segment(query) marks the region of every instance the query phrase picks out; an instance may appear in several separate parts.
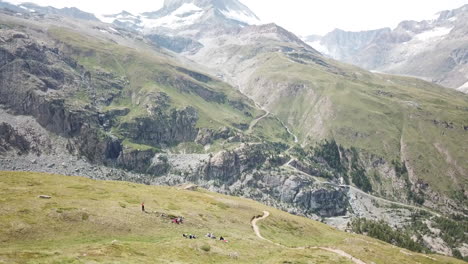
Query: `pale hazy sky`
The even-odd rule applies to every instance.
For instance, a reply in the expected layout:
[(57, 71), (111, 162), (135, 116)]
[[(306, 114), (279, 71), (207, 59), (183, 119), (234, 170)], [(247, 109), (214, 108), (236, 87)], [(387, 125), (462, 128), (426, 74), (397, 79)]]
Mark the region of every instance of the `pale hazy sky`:
[[(401, 20), (417, 20), (430, 19), (436, 12), (460, 7), (464, 4), (468, 4), (468, 0), (319, 0), (240, 0), (246, 5), (265, 23), (274, 22), (299, 35), (324, 34), (336, 28), (355, 31), (373, 29), (384, 27), (395, 27)], [(56, 7), (69, 7), (74, 6), (88, 12), (102, 14), (116, 13), (125, 10), (135, 13), (158, 10), (163, 5), (163, 0), (114, 0), (110, 1), (88, 0), (26, 0), (41, 5), (50, 5)], [(8, 0), (8, 2), (25, 2), (21, 0)]]

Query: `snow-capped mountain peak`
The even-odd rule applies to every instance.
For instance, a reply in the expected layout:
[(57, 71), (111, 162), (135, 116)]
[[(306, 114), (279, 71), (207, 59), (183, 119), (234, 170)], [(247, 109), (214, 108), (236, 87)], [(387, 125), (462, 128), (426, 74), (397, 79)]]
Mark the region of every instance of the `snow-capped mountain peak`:
[(204, 10), (192, 3), (181, 3), (183, 4), (177, 7), (171, 12), (163, 16), (155, 17), (150, 14), (144, 14), (142, 21), (142, 26), (147, 29), (152, 29), (162, 27), (172, 29), (179, 29), (185, 26), (188, 26), (194, 23), (204, 15)]
[(165, 0), (163, 7), (157, 11), (144, 13), (137, 15), (133, 15), (125, 11), (121, 13), (113, 15), (105, 15), (99, 16), (100, 20), (107, 23), (112, 23), (116, 24), (137, 30), (147, 32), (174, 30), (180, 31), (197, 24), (205, 25), (214, 23), (240, 27), (248, 25), (256, 25), (261, 24), (260, 19), (246, 6), (237, 0)]
[(132, 14), (131, 13), (124, 10), (123, 11), (117, 14), (103, 15), (98, 15), (98, 18), (103, 22), (108, 23), (112, 23), (117, 20), (121, 22), (125, 22), (127, 21), (137, 23), (140, 17)]
[(165, 0), (163, 10), (173, 11), (174, 10), (185, 4), (192, 4), (205, 10), (213, 8), (219, 11), (224, 14), (227, 18), (237, 20), (243, 22), (255, 22), (259, 22), (258, 17), (246, 6), (237, 0)]
[(251, 25), (256, 24), (260, 24), (260, 19), (246, 6), (237, 0), (165, 0), (163, 8), (155, 12), (145, 13), (145, 15), (153, 18), (157, 18), (170, 15), (175, 11), (180, 9), (182, 7), (187, 7), (189, 6), (193, 8), (194, 6), (201, 9), (206, 12), (213, 10), (217, 11), (219, 15), (220, 13), (226, 19), (237, 21), (243, 24)]

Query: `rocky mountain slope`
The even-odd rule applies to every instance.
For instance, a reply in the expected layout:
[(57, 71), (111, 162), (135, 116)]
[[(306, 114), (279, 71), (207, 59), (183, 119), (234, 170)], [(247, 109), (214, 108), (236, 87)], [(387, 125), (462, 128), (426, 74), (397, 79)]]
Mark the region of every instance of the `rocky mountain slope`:
[(395, 74), (411, 75), (464, 92), (468, 92), (468, 54), (467, 50), (468, 44), (468, 4), (457, 9), (440, 12), (433, 20), (415, 21), (403, 21), (393, 30), (386, 28), (368, 31), (356, 32), (347, 32), (337, 29), (320, 38), (314, 36), (305, 39), (313, 46), (335, 59), (360, 66), (370, 70)]
[(78, 19), (94, 21), (99, 21), (94, 14), (88, 13), (74, 7), (68, 8), (69, 7), (59, 9), (51, 6), (42, 6), (32, 3), (27, 3), (27, 2), (17, 5), (11, 4), (4, 1), (0, 1), (0, 8), (19, 13), (35, 13), (40, 16), (47, 15), (56, 15), (68, 17)]
[[(222, 19), (215, 27), (202, 23), (186, 25), (191, 30), (149, 31), (57, 15), (3, 10), (0, 16), (1, 97), (0, 132), (2, 136), (0, 166), (4, 170), (27, 170), (86, 176), (91, 178), (123, 180), (149, 184), (170, 184), (195, 183), (214, 191), (251, 198), (295, 214), (307, 216), (346, 229), (353, 218), (380, 219), (404, 232), (426, 248), (446, 255), (468, 256), (466, 240), (427, 229), (442, 230), (436, 210), (462, 219), (466, 213), (466, 148), (461, 142), (466, 141), (468, 97), (416, 79), (375, 74), (325, 58), (293, 34), (275, 24), (251, 26)], [(154, 35), (162, 36), (166, 44), (161, 46)]]

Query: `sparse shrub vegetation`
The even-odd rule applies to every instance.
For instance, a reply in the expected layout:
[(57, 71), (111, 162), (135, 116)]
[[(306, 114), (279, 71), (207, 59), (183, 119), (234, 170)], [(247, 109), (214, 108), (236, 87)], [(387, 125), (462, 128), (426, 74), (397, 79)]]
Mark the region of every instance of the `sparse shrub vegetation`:
[(87, 221), (89, 218), (89, 214), (85, 212), (82, 214), (82, 219), (83, 221)]
[(381, 240), (399, 247), (401, 247), (417, 252), (425, 252), (430, 251), (424, 247), (420, 244), (412, 240), (410, 235), (407, 231), (398, 229), (394, 230), (386, 223), (382, 221), (378, 221), (368, 220), (363, 218), (359, 218), (353, 220), (351, 224), (351, 230), (356, 233), (360, 234), (364, 234), (377, 239)]
[(211, 250), (211, 246), (209, 245), (205, 245), (201, 246), (201, 249), (206, 252), (209, 252)]

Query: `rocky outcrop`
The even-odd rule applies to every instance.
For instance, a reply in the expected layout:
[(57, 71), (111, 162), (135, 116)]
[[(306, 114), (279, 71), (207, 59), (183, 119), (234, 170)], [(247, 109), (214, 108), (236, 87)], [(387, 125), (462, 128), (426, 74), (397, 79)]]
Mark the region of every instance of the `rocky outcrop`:
[(247, 175), (245, 181), (240, 186), (246, 189), (236, 190), (244, 196), (271, 204), (295, 214), (308, 216), (310, 217), (319, 216), (324, 217), (341, 216), (346, 214), (349, 204), (347, 194), (347, 189), (336, 186), (338, 185), (320, 183), (311, 177), (292, 172), (284, 173), (272, 171), (257, 172)]
[(196, 139), (198, 132), (196, 125), (198, 118), (198, 113), (193, 107), (188, 107), (182, 110), (172, 109), (167, 112), (162, 110), (155, 112), (150, 116), (137, 118), (128, 122), (125, 122), (120, 125), (122, 135), (137, 143), (153, 146), (170, 145), (181, 142), (191, 142)]
[(30, 149), (30, 145), (26, 138), (18, 133), (12, 126), (6, 123), (0, 123), (0, 155), (4, 154), (10, 151), (16, 151), (17, 154), (20, 155), (27, 153)]
[(148, 167), (148, 172), (155, 176), (161, 176), (167, 174), (171, 168), (172, 164), (169, 163), (167, 156), (166, 156), (162, 154), (159, 154), (155, 155), (149, 168)]
[(293, 167), (307, 174), (315, 176), (324, 176), (318, 168), (317, 166), (314, 166), (310, 164), (308, 164), (302, 161), (293, 160), (290, 164)]
[(93, 127), (86, 124), (82, 128), (81, 134), (77, 136), (70, 139), (67, 148), (70, 152), (81, 156), (85, 156), (90, 162), (95, 163), (113, 164), (116, 159), (120, 157), (122, 150), (122, 146), (120, 141), (118, 138), (108, 135), (104, 133), (98, 129)]
[(331, 185), (323, 185), (310, 180), (301, 179), (296, 177), (289, 177), (284, 183), (282, 190), (286, 190), (283, 193), (282, 201), (291, 204), (296, 208), (302, 211), (302, 213), (307, 215), (314, 214), (323, 217), (341, 216), (347, 214), (348, 198), (346, 193), (346, 189)]
[[(69, 139), (68, 150), (73, 153), (87, 157), (89, 161), (100, 162), (116, 159), (121, 149), (120, 144), (117, 139), (104, 135), (99, 131), (100, 125), (99, 114), (88, 105), (80, 106), (74, 102), (68, 103), (70, 95), (79, 90), (91, 82), (91, 76), (85, 72), (72, 58), (62, 56), (57, 49), (42, 45), (22, 32), (8, 31), (2, 31), (2, 41), (1, 50), (3, 67), (0, 68), (1, 87), (0, 92), (0, 103), (5, 105), (16, 114), (29, 115), (33, 116), (41, 126), (54, 133)], [(110, 80), (107, 87), (120, 86)], [(105, 82), (100, 76), (101, 85)]]
[(124, 169), (134, 171), (140, 173), (152, 173), (148, 170), (152, 163), (152, 160), (155, 154), (155, 150), (147, 150), (143, 151), (130, 149), (124, 149), (118, 158), (117, 162), (120, 167)]
[(6, 58), (4, 65), (0, 70), (1, 87), (0, 92), (0, 103), (8, 106), (18, 114), (33, 115), (40, 124), (55, 133), (65, 136), (74, 136), (80, 133), (81, 126), (85, 123), (93, 124), (97, 123), (97, 116), (84, 109), (74, 109), (65, 105), (65, 92), (79, 88), (76, 82), (80, 80), (79, 73), (70, 65), (63, 60), (56, 49), (52, 49), (39, 44), (27, 35), (20, 32), (10, 31), (1, 31), (4, 38), (4, 43), (1, 47), (2, 57)]
[(217, 130), (210, 129), (206, 128), (200, 129), (196, 138), (195, 142), (196, 142), (202, 145), (207, 145), (219, 139), (223, 139), (226, 140), (235, 136), (237, 134), (229, 128), (228, 127), (224, 127)]
[(240, 147), (232, 151), (223, 151), (216, 154), (210, 159), (208, 163), (199, 170), (199, 175), (203, 176), (203, 180), (214, 180), (220, 185), (230, 185), (239, 179), (242, 173), (244, 173), (260, 166), (266, 161), (266, 157), (263, 152), (265, 145), (254, 145), (242, 144)]
[[(348, 206), (347, 189), (334, 184), (317, 182), (314, 178), (300, 173), (282, 169), (274, 166), (266, 166), (269, 162), (269, 154), (272, 146), (261, 144), (243, 144), (234, 150), (227, 150), (216, 153), (210, 157), (187, 155), (170, 155), (169, 159), (164, 155), (156, 155), (153, 161), (152, 169), (159, 169), (160, 176), (153, 179), (154, 183), (162, 183), (174, 185), (190, 182), (217, 192), (246, 197), (283, 209), (295, 214), (313, 217), (319, 216), (325, 217), (346, 215)], [(191, 165), (178, 166), (179, 163)]]

